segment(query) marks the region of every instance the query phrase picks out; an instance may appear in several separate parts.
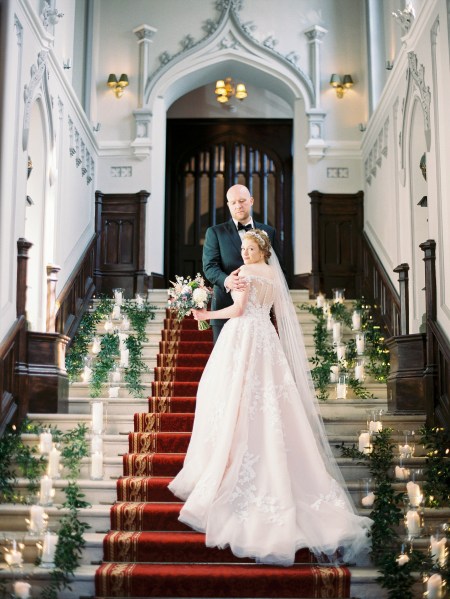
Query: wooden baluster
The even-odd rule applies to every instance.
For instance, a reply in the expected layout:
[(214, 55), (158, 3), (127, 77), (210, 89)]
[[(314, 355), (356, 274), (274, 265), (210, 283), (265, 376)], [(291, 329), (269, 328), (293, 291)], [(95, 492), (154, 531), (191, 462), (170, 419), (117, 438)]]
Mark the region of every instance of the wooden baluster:
[(434, 335), (428, 323), (436, 322), (437, 307), (436, 302), (436, 274), (435, 270), (436, 252), (436, 242), (433, 240), (428, 240), (418, 246), (424, 251), (425, 273), (426, 311), (426, 367), (424, 373), (426, 400), (427, 426), (435, 426), (435, 411), (437, 376), (436, 351)]
[(408, 276), (409, 269), (409, 265), (405, 263), (402, 263), (394, 269), (394, 272), (398, 273), (399, 275), (400, 305), (400, 335), (409, 335), (409, 274)]
[(46, 320), (46, 332), (56, 333), (55, 328), (57, 307), (56, 306), (56, 287), (58, 279), (58, 274), (61, 269), (58, 265), (47, 265), (47, 297)]
[(28, 250), (32, 247), (32, 243), (23, 238), (19, 238), (17, 242), (18, 253), (17, 258), (17, 281), (16, 304), (16, 309), (17, 317), (25, 316), (26, 312), (27, 281), (27, 272)]

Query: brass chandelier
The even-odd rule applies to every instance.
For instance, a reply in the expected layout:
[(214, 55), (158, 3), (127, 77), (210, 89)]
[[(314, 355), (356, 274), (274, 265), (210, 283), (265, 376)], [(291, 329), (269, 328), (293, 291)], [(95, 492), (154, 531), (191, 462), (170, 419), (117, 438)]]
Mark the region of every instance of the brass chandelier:
[(231, 77), (228, 77), (223, 80), (217, 80), (216, 85), (215, 92), (217, 101), (223, 104), (228, 102), (233, 97), (241, 101), (245, 99), (248, 95), (246, 88), (244, 83), (237, 83), (236, 85)]

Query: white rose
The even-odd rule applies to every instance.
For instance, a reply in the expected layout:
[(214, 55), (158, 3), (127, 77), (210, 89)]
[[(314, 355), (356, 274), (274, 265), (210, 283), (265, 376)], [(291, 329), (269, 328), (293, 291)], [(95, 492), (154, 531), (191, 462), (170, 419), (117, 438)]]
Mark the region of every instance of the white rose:
[(203, 306), (207, 299), (207, 293), (204, 289), (200, 288), (198, 288), (194, 290), (193, 295), (193, 299), (196, 304), (200, 306), (198, 307), (203, 307)]

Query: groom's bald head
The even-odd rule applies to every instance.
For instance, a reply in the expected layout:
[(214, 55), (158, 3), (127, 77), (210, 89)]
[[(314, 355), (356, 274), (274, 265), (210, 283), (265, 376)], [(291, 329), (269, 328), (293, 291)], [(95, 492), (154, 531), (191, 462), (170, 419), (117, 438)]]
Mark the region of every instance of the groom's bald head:
[(234, 220), (243, 224), (247, 224), (250, 219), (250, 211), (254, 201), (250, 194), (250, 191), (243, 185), (237, 184), (230, 187), (226, 195), (228, 201), (228, 205), (231, 215)]

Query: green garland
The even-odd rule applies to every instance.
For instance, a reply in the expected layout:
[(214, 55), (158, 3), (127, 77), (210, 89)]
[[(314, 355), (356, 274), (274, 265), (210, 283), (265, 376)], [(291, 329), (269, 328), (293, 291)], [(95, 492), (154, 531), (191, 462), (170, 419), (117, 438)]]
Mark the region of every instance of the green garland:
[[(129, 351), (129, 366), (125, 370), (124, 378), (128, 390), (133, 397), (143, 397), (144, 387), (141, 382), (141, 374), (149, 370), (142, 358), (143, 350), (143, 343), (147, 342), (146, 327), (149, 321), (155, 318), (155, 307), (145, 302), (140, 307), (132, 300), (125, 300), (121, 307), (121, 312), (128, 317), (135, 334), (129, 333), (126, 341), (126, 345)], [(97, 307), (91, 313), (85, 313), (76, 336), (66, 358), (66, 367), (70, 381), (74, 382), (78, 380), (84, 367), (84, 361), (89, 351), (89, 345), (95, 335), (97, 325), (110, 315), (114, 303), (112, 299), (102, 299)], [(102, 337), (100, 351), (93, 361), (90, 382), (90, 397), (94, 398), (100, 396), (103, 386), (107, 383), (109, 374), (119, 357), (119, 339), (117, 333), (107, 333)]]
[[(299, 306), (311, 313), (316, 319), (313, 336), (315, 347), (315, 355), (309, 359), (313, 366), (311, 374), (319, 400), (325, 400), (329, 398), (330, 369), (336, 362), (336, 355), (327, 330), (327, 320), (321, 308), (307, 304)], [(355, 302), (353, 308), (361, 311), (361, 329), (365, 334), (365, 345), (366, 371), (379, 382), (386, 382), (389, 371), (389, 351), (385, 346), (380, 327), (374, 323), (370, 306), (360, 300)], [(347, 383), (357, 397), (362, 399), (373, 398), (373, 396), (367, 389), (360, 380), (354, 378), (353, 373), (356, 360), (361, 356), (357, 356), (355, 339), (351, 339), (347, 343), (343, 343), (346, 347), (346, 360), (340, 363), (341, 372), (347, 375)], [(342, 303), (330, 304), (329, 310), (333, 319), (350, 329), (352, 321), (351, 311)]]
[(420, 429), (421, 438), (421, 442), (426, 451), (426, 461), (424, 491), (426, 505), (433, 508), (446, 507), (450, 505), (450, 431), (443, 428), (434, 427), (430, 429), (424, 428)]

